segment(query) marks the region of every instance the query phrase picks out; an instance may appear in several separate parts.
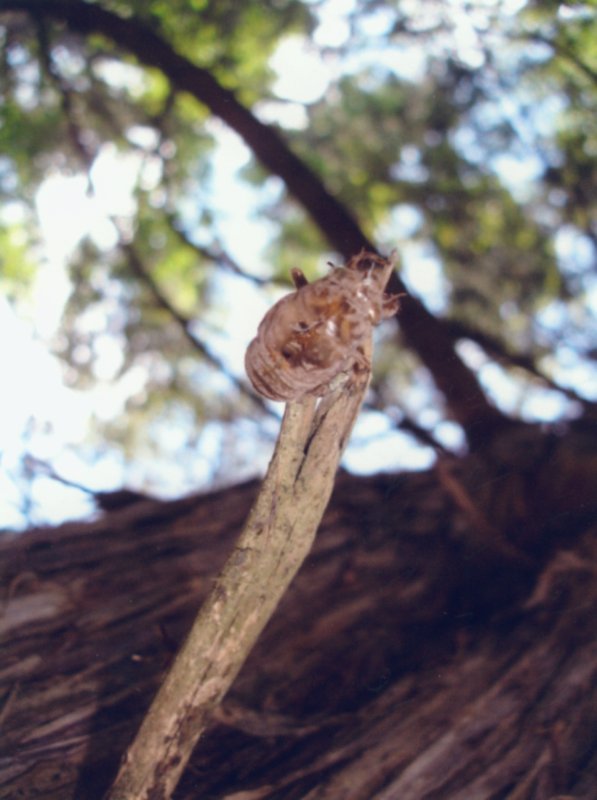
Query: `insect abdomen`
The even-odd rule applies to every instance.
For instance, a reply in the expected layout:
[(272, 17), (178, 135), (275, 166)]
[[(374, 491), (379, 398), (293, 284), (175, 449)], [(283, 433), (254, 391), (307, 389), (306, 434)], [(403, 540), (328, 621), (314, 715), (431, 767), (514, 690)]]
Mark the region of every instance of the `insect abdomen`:
[(264, 396), (276, 400), (296, 400), (308, 394), (324, 395), (333, 378), (354, 364), (364, 365), (363, 343), (370, 333), (373, 325), (398, 310), (398, 299), (384, 296), (384, 288), (394, 262), (369, 253), (362, 253), (350, 260), (345, 268), (337, 268), (328, 276), (308, 285), (299, 270), (292, 271), (297, 290), (278, 301), (267, 313), (259, 326), (257, 335), (250, 344), (245, 357), (246, 371), (255, 389)]

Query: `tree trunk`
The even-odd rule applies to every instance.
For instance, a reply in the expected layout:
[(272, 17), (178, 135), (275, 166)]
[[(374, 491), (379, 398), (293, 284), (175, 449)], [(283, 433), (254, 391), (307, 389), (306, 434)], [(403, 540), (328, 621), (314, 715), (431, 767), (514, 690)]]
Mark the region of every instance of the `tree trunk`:
[[(561, 437), (520, 426), (484, 453), (441, 464), (429, 472), (359, 478), (341, 474), (314, 548), (197, 749), (175, 797), (241, 800), (310, 798), (354, 800), (509, 799), (570, 797), (587, 800), (597, 798), (597, 543), (596, 500), (597, 448), (594, 430), (580, 423)], [(4, 597), (0, 675), (2, 738), (0, 798), (94, 799), (102, 796), (203, 596), (234, 543), (257, 487), (253, 483), (170, 503), (142, 501), (89, 522), (1, 537)]]

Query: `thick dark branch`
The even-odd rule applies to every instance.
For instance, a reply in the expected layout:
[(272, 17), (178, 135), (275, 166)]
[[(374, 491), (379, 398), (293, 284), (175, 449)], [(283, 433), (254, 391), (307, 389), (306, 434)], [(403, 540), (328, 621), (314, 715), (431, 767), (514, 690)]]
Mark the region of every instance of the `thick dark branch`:
[(572, 389), (562, 386), (540, 370), (533, 358), (527, 355), (513, 352), (507, 348), (505, 344), (496, 337), (479, 330), (464, 322), (456, 320), (446, 320), (447, 330), (455, 340), (464, 338), (473, 341), (483, 349), (487, 355), (505, 366), (518, 367), (536, 378), (550, 388), (563, 394), (570, 399), (586, 406), (594, 404), (582, 397)]
[[(141, 63), (161, 70), (176, 88), (190, 93), (239, 134), (266, 168), (284, 181), (289, 191), (302, 205), (328, 241), (348, 259), (363, 248), (374, 251), (374, 247), (349, 211), (325, 189), (321, 181), (302, 160), (293, 153), (275, 129), (262, 123), (238, 101), (234, 93), (220, 85), (208, 71), (194, 64), (179, 54), (155, 32), (133, 18), (123, 18), (94, 4), (61, 0), (0, 0), (0, 10), (21, 10), (35, 17), (42, 14), (65, 23), (70, 30), (83, 34), (104, 34), (126, 51), (135, 55)], [(417, 299), (409, 295), (401, 305), (400, 322), (407, 343), (419, 356), (432, 375), (438, 387), (445, 397), (453, 416), (464, 428), (473, 447), (508, 420), (489, 403), (474, 374), (461, 360), (443, 326)], [(388, 287), (391, 292), (406, 292), (406, 287), (395, 273)]]

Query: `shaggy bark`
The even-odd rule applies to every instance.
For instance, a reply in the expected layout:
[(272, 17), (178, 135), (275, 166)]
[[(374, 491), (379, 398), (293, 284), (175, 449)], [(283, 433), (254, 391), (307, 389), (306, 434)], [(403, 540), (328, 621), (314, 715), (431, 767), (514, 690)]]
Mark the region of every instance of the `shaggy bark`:
[[(523, 427), (490, 451), (422, 473), (361, 479), (342, 474), (313, 550), (241, 672), (174, 795), (179, 800), (228, 798), (232, 800), (326, 798), (407, 800), (571, 797), (589, 800), (597, 795), (597, 541), (595, 486), (597, 445), (589, 428), (581, 424), (560, 438)], [(144, 501), (91, 522), (4, 536), (0, 542), (5, 600), (1, 623), (3, 642), (0, 679), (3, 737), (0, 782), (0, 798), (100, 799), (211, 582), (232, 548), (257, 486), (251, 484), (172, 503)]]

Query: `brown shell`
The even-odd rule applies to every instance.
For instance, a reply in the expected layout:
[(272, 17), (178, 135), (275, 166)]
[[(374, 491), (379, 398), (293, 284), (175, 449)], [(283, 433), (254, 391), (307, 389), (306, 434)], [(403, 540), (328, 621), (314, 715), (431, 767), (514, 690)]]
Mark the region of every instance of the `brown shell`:
[(277, 302), (266, 314), (247, 350), (245, 361), (246, 371), (256, 391), (267, 398), (286, 401), (298, 399), (308, 394), (323, 396), (336, 376), (354, 366), (369, 366), (363, 347), (371, 331), (381, 320), (396, 313), (399, 307), (399, 297), (384, 295), (384, 289), (394, 265), (393, 258), (386, 259), (371, 253), (362, 252), (350, 260), (344, 269), (335, 267), (328, 276), (309, 284), (300, 270), (293, 270), (293, 279), (297, 289)]

